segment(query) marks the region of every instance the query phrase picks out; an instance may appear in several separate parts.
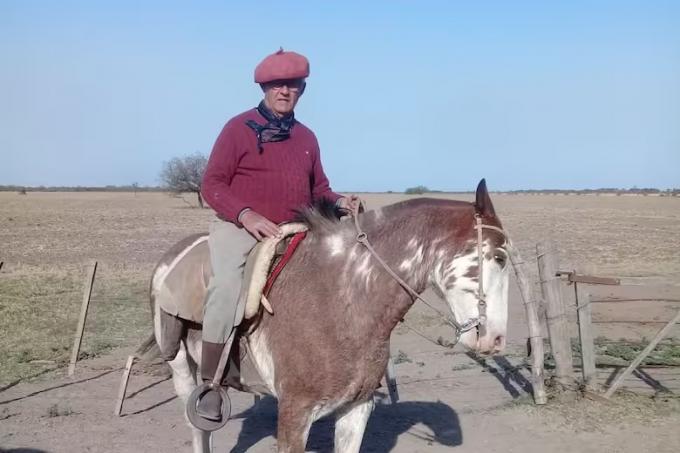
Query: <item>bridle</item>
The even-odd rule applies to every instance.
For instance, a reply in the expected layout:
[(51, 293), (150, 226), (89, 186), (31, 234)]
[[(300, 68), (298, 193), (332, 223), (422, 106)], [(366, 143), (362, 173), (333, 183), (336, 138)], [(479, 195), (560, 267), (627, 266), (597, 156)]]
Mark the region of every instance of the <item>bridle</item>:
[(462, 334), (475, 328), (479, 329), (481, 336), (487, 319), (486, 312), (487, 307), (486, 296), (483, 286), (483, 230), (488, 229), (500, 232), (507, 241), (508, 237), (506, 232), (500, 228), (482, 223), (481, 215), (475, 213), (476, 244), (479, 267), (477, 298), (479, 316), (460, 323), (456, 320), (454, 315), (442, 312), (425, 299), (412, 288), (400, 277), (389, 266), (374, 249), (368, 239), (367, 235), (361, 228), (359, 221), (359, 206), (351, 211), (357, 233), (356, 240), (364, 246), (392, 278), (396, 280), (402, 288), (410, 294), (414, 300), (419, 300), (442, 317), (454, 330), (455, 341), (451, 344), (446, 344), (440, 339), (436, 341), (408, 326), (412, 330), (435, 344), (451, 347), (458, 342)]

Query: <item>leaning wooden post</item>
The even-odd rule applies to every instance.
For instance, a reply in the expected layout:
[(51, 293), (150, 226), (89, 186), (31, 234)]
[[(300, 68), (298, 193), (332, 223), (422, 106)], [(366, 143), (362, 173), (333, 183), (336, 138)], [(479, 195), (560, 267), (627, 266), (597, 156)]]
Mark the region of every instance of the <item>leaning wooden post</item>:
[(573, 387), (574, 383), (572, 349), (566, 307), (561, 291), (561, 281), (557, 275), (558, 267), (558, 257), (553, 244), (539, 243), (536, 246), (538, 270), (541, 289), (546, 312), (546, 320), (551, 349), (556, 365), (556, 381), (565, 387)]
[(596, 359), (594, 345), (594, 339), (592, 329), (592, 310), (590, 300), (590, 295), (583, 286), (584, 285), (574, 281), (575, 296), (582, 361), (582, 368), (583, 382), (586, 389), (593, 390), (595, 386), (596, 372)]
[(537, 299), (535, 298), (525, 270), (526, 264), (522, 259), (517, 249), (512, 244), (509, 248), (509, 255), (517, 280), (526, 313), (529, 331), (529, 339), (531, 347), (531, 366), (533, 394), (534, 400), (536, 404), (547, 404), (547, 399), (544, 383), (544, 356), (543, 339), (541, 334), (539, 320), (537, 310)]
[(83, 335), (85, 323), (89, 306), (90, 298), (98, 262), (94, 261), (85, 281), (85, 287), (79, 320), (74, 341), (68, 372), (68, 376), (72, 376), (74, 373), (76, 364), (78, 357)]
[(647, 346), (632, 362), (621, 375), (620, 374), (605, 393), (603, 397), (607, 398), (611, 397), (626, 377), (629, 374), (636, 368), (637, 368), (644, 359), (668, 333), (668, 332), (674, 325), (680, 321), (680, 309), (675, 317), (664, 326)]
[(129, 376), (135, 359), (135, 355), (130, 355), (127, 360), (119, 388), (118, 397), (117, 396), (116, 406), (114, 410), (114, 415), (119, 416), (121, 415), (123, 404), (125, 398), (127, 386), (129, 381)]

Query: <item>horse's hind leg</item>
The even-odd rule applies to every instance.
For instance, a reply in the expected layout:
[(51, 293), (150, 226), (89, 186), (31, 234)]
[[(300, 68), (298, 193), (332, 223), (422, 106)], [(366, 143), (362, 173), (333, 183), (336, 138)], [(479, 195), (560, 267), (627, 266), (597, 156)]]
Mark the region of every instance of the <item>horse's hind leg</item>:
[(371, 400), (354, 404), (341, 413), (336, 420), (335, 429), (335, 453), (358, 453), (360, 449), (366, 425), (374, 405), (372, 398)]
[[(182, 404), (182, 409), (185, 410), (187, 400), (192, 391), (197, 387), (196, 374), (196, 366), (188, 352), (183, 341), (180, 349), (174, 359), (168, 362), (172, 370), (173, 382), (176, 392)], [(185, 418), (192, 431), (192, 437), (193, 453), (211, 453), (211, 433), (200, 430), (191, 425), (185, 415)]]
[(191, 393), (197, 386), (196, 372), (197, 364), (200, 360), (200, 336), (195, 330), (187, 330), (182, 320), (164, 312), (152, 296), (154, 316), (154, 334), (162, 355), (172, 370), (172, 374), (175, 391), (180, 400), (185, 419), (192, 431), (192, 437), (193, 453), (211, 453), (211, 434), (197, 429), (191, 424), (186, 416), (186, 403)]

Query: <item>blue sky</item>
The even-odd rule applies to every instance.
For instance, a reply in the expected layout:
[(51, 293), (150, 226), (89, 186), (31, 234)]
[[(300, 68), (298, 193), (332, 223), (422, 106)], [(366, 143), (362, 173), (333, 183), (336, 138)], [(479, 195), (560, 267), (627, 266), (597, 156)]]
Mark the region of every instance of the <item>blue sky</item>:
[(324, 167), (336, 191), (399, 191), (418, 184), (441, 190), (472, 190), (482, 176), (493, 190), (536, 188), (680, 187), (680, 2), (643, 1), (497, 2), (414, 1), (366, 2), (289, 2), (143, 2), (0, 1), (0, 184), (57, 185), (157, 184), (162, 161), (196, 152), (209, 153), (222, 125), (232, 116), (256, 105), (262, 94), (251, 78), (256, 63), (280, 46), (306, 54), (312, 63), (308, 88), (296, 111), (297, 117), (315, 131), (321, 144)]

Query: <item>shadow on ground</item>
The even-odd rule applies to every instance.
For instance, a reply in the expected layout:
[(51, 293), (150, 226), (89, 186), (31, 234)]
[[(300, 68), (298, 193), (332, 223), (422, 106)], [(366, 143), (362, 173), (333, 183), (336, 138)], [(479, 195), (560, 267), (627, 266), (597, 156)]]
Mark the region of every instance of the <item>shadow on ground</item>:
[(48, 451), (29, 448), (22, 448), (8, 449), (4, 449), (0, 448), (0, 453), (49, 453), (47, 452)]
[[(462, 433), (458, 416), (454, 410), (442, 402), (404, 402), (394, 405), (378, 403), (369, 420), (364, 437), (361, 453), (385, 453), (391, 451), (396, 445), (398, 437), (404, 433), (422, 440), (424, 448), (435, 443), (448, 446), (462, 445)], [(257, 405), (233, 417), (245, 419), (236, 444), (229, 452), (233, 453), (243, 453), (264, 438), (276, 435), (277, 411), (276, 400), (272, 398), (264, 398)], [(334, 434), (334, 419), (331, 417), (320, 420), (312, 426), (307, 446), (310, 451), (319, 452), (333, 452)], [(427, 427), (415, 426), (421, 423)]]
[[(525, 365), (514, 366), (503, 356), (494, 356), (490, 359), (481, 357), (469, 352), (465, 354), (472, 359), (484, 369), (495, 377), (502, 384), (504, 389), (515, 399), (527, 394), (533, 394), (533, 388), (531, 383), (522, 375), (521, 370)], [(495, 361), (495, 366), (489, 363), (489, 360)]]
[[(116, 368), (114, 369), (108, 370), (94, 376), (73, 381), (66, 382), (53, 386), (32, 392), (28, 394), (10, 399), (2, 401), (0, 401), (0, 405), (2, 405), (18, 401), (58, 389), (60, 389), (71, 386), (95, 380), (112, 373), (120, 371), (123, 368)], [(4, 453), (4, 451), (0, 449), (0, 453)], [(30, 449), (25, 451), (31, 451)]]

